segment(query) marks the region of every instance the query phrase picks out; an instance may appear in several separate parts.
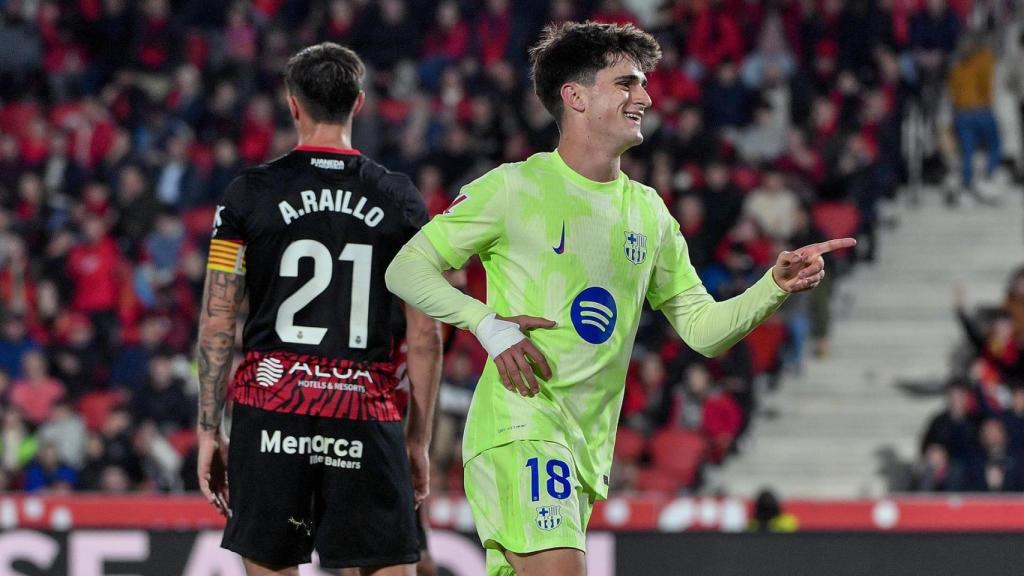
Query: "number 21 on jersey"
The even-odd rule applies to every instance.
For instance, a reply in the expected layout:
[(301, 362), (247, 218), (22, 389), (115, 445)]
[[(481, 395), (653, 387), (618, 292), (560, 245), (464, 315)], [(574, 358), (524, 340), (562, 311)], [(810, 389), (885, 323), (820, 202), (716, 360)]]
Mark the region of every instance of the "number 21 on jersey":
[[(275, 329), (280, 340), (287, 343), (319, 345), (327, 333), (328, 328), (295, 325), (295, 315), (328, 288), (332, 279), (334, 267), (332, 255), (327, 247), (315, 240), (305, 239), (292, 242), (285, 250), (281, 259), (279, 274), (283, 277), (298, 277), (299, 261), (304, 258), (311, 258), (314, 263), (313, 276), (281, 304), (276, 315)], [(373, 246), (365, 244), (348, 243), (337, 258), (342, 261), (349, 261), (353, 263), (349, 336), (349, 347), (363, 349), (367, 348), (367, 335), (371, 271)]]

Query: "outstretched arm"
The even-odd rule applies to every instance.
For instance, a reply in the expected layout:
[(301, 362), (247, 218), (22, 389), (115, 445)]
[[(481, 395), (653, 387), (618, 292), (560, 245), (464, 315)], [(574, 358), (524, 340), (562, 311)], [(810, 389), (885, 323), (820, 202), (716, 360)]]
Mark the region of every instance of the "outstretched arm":
[(741, 294), (728, 300), (717, 302), (708, 294), (702, 285), (698, 285), (667, 300), (661, 307), (663, 313), (687, 345), (703, 355), (710, 357), (720, 354), (735, 344), (775, 312), (791, 293), (814, 289), (825, 276), (823, 254), (833, 250), (850, 247), (856, 244), (856, 240), (845, 238), (807, 246), (792, 252), (784, 252), (779, 255), (776, 265), (756, 283)]

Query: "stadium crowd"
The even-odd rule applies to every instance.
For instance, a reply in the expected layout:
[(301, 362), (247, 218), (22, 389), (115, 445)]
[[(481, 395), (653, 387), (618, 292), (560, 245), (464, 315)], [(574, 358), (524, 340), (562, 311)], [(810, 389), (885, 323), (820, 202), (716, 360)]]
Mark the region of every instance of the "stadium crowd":
[[(553, 148), (558, 130), (531, 90), (526, 51), (546, 22), (576, 19), (640, 23), (620, 0), (378, 0), (2, 0), (0, 10), (0, 294), (2, 298), (0, 346), (0, 489), (121, 491), (195, 489), (193, 338), (214, 205), (238, 170), (287, 152), (296, 142), (280, 82), (284, 64), (296, 49), (323, 40), (354, 47), (368, 64), (367, 104), (355, 123), (353, 140), (363, 153), (414, 178), (432, 215), (444, 210), (460, 186), (493, 166)], [(717, 299), (735, 295), (760, 276), (778, 251), (818, 240), (855, 234), (862, 241), (857, 253), (834, 255), (826, 285), (790, 299), (778, 316), (720, 358), (707, 360), (688, 350), (658, 313), (646, 313), (628, 379), (617, 449), (616, 491), (697, 489), (701, 466), (719, 463), (733, 452), (758, 406), (758, 396), (789, 372), (799, 372), (804, 357), (828, 355), (829, 311), (834, 282), (854, 266), (877, 258), (878, 203), (906, 178), (900, 140), (906, 104), (951, 66), (967, 3), (942, 0), (672, 0), (661, 3), (646, 26), (661, 42), (665, 57), (647, 77), (655, 108), (645, 116), (646, 141), (623, 158), (624, 171), (655, 188), (678, 218), (701, 278)], [(434, 459), (434, 493), (461, 490), (458, 435), (484, 355), (469, 335), (459, 333), (446, 357)], [(467, 292), (484, 295), (483, 269), (474, 263), (459, 277)]]
[(966, 344), (958, 357), (946, 391), (946, 406), (929, 420), (921, 438), (920, 457), (905, 489), (924, 491), (1024, 492), (1024, 267), (1010, 275), (1003, 301), (996, 305), (985, 305), (974, 308), (967, 306), (965, 288), (957, 286), (954, 298), (954, 311), (963, 330)]

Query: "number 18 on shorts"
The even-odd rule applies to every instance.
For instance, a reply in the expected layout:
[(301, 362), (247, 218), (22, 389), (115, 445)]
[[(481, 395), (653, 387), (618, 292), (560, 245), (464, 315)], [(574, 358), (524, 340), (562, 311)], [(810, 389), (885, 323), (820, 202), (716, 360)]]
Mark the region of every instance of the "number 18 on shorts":
[[(483, 452), (465, 464), (465, 489), (481, 541), (486, 548), (493, 550), (507, 550), (521, 554), (554, 548), (575, 548), (585, 551), (585, 533), (594, 500), (593, 496), (579, 481), (570, 451), (562, 445), (544, 441), (515, 441)], [(488, 554), (488, 573), (492, 574), (491, 558), (498, 555)]]

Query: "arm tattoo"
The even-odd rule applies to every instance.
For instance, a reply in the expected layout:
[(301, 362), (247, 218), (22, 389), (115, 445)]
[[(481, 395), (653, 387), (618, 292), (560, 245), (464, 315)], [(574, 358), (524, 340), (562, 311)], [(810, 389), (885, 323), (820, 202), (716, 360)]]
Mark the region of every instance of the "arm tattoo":
[(219, 428), (231, 368), (237, 315), (244, 295), (244, 276), (210, 269), (207, 274), (204, 302), (200, 317), (199, 339), (197, 349), (199, 380), (199, 425), (202, 430), (213, 431)]

